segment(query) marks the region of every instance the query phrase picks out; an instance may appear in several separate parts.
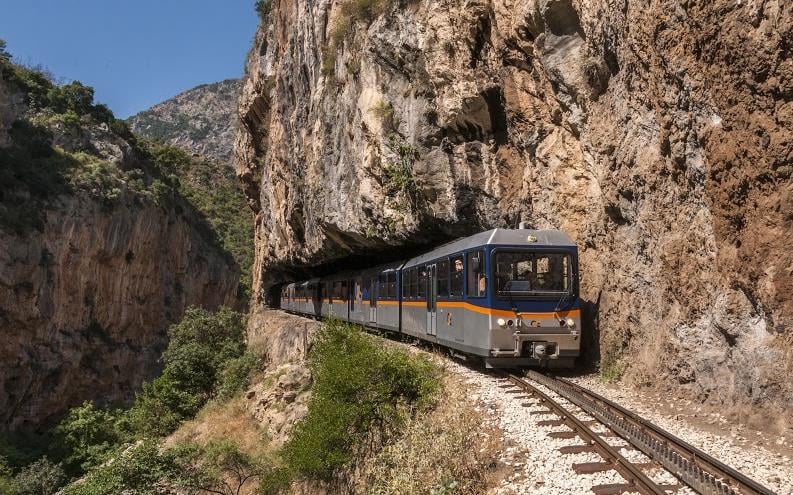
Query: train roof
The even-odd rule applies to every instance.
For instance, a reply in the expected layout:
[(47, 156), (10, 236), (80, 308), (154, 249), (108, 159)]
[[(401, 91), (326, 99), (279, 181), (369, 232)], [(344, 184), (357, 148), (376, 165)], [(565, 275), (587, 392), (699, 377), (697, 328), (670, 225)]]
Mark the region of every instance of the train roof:
[[(487, 245), (516, 245), (571, 248), (577, 246), (565, 232), (558, 230), (505, 229), (496, 228), (467, 237), (455, 240), (441, 246), (429, 252), (409, 260), (404, 264), (404, 268), (413, 266), (445, 256), (470, 249)], [(532, 235), (537, 240), (529, 243), (527, 238)]]

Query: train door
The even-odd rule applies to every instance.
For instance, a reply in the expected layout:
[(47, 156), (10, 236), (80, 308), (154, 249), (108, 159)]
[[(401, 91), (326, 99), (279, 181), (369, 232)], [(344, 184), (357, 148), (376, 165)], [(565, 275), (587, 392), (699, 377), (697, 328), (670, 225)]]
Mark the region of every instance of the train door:
[(437, 334), (437, 264), (432, 264), (426, 266), (427, 274), (426, 280), (427, 286), (426, 294), (427, 292), (427, 335), (431, 335), (433, 336)]
[(370, 287), (369, 296), (370, 300), (369, 309), (369, 323), (376, 323), (377, 319), (377, 278), (375, 277), (370, 279)]

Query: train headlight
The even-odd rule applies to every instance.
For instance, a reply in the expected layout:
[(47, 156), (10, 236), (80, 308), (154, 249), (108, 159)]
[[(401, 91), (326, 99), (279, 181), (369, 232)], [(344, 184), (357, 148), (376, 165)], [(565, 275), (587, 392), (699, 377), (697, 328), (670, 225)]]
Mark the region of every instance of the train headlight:
[(500, 318), (497, 320), (497, 324), (502, 327), (504, 327), (506, 325), (506, 321), (502, 318)]
[(571, 318), (567, 318), (566, 322), (568, 327), (573, 328), (575, 325), (575, 321)]

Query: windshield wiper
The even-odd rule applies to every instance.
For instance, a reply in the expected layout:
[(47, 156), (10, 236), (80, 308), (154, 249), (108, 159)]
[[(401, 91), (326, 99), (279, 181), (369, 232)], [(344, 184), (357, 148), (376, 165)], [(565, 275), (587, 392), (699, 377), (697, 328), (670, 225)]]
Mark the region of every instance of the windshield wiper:
[(554, 311), (557, 312), (561, 309), (561, 307), (565, 302), (569, 295), (569, 291), (565, 291), (562, 297), (557, 303), (555, 307)]

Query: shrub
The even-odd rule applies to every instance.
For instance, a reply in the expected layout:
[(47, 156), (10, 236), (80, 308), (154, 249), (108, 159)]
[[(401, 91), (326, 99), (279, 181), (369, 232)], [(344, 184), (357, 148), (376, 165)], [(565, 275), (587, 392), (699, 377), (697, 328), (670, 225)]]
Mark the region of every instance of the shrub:
[(62, 459), (68, 472), (74, 475), (78, 475), (89, 470), (105, 461), (108, 455), (129, 436), (129, 427), (126, 423), (124, 413), (119, 410), (108, 410), (95, 407), (91, 402), (87, 401), (80, 406), (71, 409), (67, 415), (53, 430), (54, 443), (52, 451), (57, 457)]
[(365, 457), (356, 473), (355, 491), (381, 495), (394, 494), (407, 495), (442, 494), (470, 495), (488, 492), (488, 484), (494, 476), (494, 461), (502, 450), (501, 436), (496, 426), (486, 426), (484, 414), (469, 400), (466, 386), (450, 376), (443, 380), (443, 399), (430, 411), (422, 412), (407, 420), (397, 436), (374, 455)]
[(177, 483), (180, 487), (223, 495), (238, 495), (244, 487), (255, 485), (268, 470), (267, 465), (260, 459), (241, 451), (238, 445), (230, 440), (210, 441), (206, 446), (191, 444), (177, 446), (171, 451), (178, 463)]
[(162, 375), (144, 386), (130, 412), (131, 419), (137, 431), (144, 435), (162, 436), (171, 432), (184, 420), (193, 416), (212, 395), (221, 373), (228, 361), (242, 356), (244, 349), (244, 319), (242, 315), (224, 307), (213, 313), (194, 307), (187, 310), (181, 322), (169, 328), (170, 343), (163, 355), (164, 369)]
[(4, 456), (0, 456), (0, 493), (10, 495), (16, 495), (17, 486), (13, 477), (13, 470), (9, 467), (8, 462)]
[(240, 357), (227, 362), (220, 373), (219, 384), (217, 388), (217, 397), (222, 400), (229, 399), (238, 392), (244, 390), (250, 384), (250, 376), (253, 371), (259, 367), (260, 361), (258, 357), (250, 352), (247, 352)]
[(330, 322), (324, 327), (308, 359), (314, 380), (307, 416), (297, 424), (283, 451), (287, 474), (277, 473), (271, 479), (279, 477), (284, 480), (292, 476), (325, 480), (331, 479), (337, 471), (351, 461), (370, 431), (387, 432), (396, 427), (414, 410), (422, 409), (432, 403), (438, 389), (438, 370), (426, 359), (411, 356), (402, 350), (385, 349), (377, 345), (370, 336), (363, 333), (356, 327), (338, 322)]
[(371, 111), (380, 121), (385, 130), (393, 130), (395, 126), (394, 118), (395, 112), (393, 105), (382, 100), (380, 100), (377, 104), (372, 107)]
[(52, 86), (49, 90), (48, 95), (48, 107), (57, 113), (65, 113), (69, 111), (73, 112), (78, 115), (85, 115), (91, 113), (94, 107), (93, 103), (94, 91), (92, 87), (83, 85), (80, 81), (75, 81), (61, 86)]
[(56, 464), (51, 461), (45, 456), (30, 464), (23, 468), (14, 478), (16, 489), (15, 495), (50, 495), (56, 493), (67, 479), (60, 463)]
[(7, 50), (7, 43), (4, 39), (0, 39), (0, 63), (6, 63), (10, 61), (11, 57), (10, 53)]
[(396, 159), (388, 161), (384, 168), (384, 185), (388, 194), (398, 201), (397, 206), (398, 210), (408, 210), (417, 205), (420, 198), (420, 190), (413, 175), (413, 165), (417, 151), (395, 132), (389, 136), (387, 147), (396, 155)]
[(166, 492), (163, 487), (164, 481), (172, 479), (177, 469), (173, 454), (167, 451), (161, 453), (157, 443), (150, 441), (143, 441), (131, 446), (121, 447), (114, 452), (112, 460), (94, 469), (81, 480), (66, 487), (63, 491), (64, 495), (102, 495), (128, 493), (133, 493), (137, 495), (158, 495)]
[(271, 10), (272, 5), (271, 4), (271, 0), (256, 0), (255, 5), (255, 9), (261, 19), (266, 18), (269, 14)]

